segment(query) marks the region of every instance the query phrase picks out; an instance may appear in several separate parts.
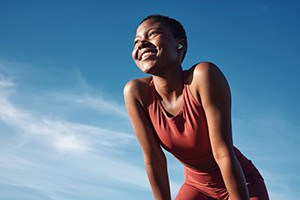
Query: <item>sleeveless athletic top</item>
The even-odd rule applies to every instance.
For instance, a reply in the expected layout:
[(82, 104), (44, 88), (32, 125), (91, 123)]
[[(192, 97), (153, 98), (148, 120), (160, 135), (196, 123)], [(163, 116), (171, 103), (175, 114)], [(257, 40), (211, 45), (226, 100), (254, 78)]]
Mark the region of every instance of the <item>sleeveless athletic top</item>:
[[(200, 169), (204, 166), (209, 168), (216, 167), (216, 164), (212, 152), (209, 136), (206, 118), (203, 108), (199, 102), (193, 97), (186, 80), (187, 71), (184, 71), (184, 86), (182, 96), (182, 107), (180, 112), (174, 116), (170, 116), (161, 103), (161, 98), (155, 89), (153, 81), (151, 79), (150, 86), (146, 106), (147, 111), (161, 145), (165, 149), (175, 156), (180, 161), (185, 165)], [(239, 151), (235, 148), (236, 155)]]

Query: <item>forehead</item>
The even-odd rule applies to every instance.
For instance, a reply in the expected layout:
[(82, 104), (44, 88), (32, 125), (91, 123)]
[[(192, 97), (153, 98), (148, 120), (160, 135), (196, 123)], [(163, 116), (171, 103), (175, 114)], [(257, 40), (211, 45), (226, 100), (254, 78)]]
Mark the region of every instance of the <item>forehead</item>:
[(171, 32), (171, 31), (170, 27), (166, 24), (162, 22), (159, 22), (153, 21), (150, 19), (147, 20), (140, 24), (138, 28), (137, 27), (136, 35), (143, 34), (141, 33), (146, 32), (152, 29), (159, 29), (164, 31), (168, 31)]

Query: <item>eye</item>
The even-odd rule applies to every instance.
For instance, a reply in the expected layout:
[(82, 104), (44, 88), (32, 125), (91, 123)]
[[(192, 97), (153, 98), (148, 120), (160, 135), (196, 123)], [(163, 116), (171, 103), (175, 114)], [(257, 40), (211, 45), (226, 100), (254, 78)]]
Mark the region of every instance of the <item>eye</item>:
[(151, 37), (156, 35), (160, 33), (159, 32), (154, 30), (152, 32), (151, 30), (148, 34), (148, 37)]
[(136, 46), (139, 42), (139, 40), (134, 40), (134, 46)]

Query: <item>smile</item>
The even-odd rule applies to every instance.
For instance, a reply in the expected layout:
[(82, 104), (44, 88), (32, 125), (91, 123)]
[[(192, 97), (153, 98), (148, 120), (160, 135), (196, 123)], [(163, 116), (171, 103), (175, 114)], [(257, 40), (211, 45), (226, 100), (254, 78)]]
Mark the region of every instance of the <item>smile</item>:
[(150, 51), (143, 53), (141, 56), (140, 60), (144, 60), (150, 57), (150, 56), (154, 56), (157, 54), (154, 52), (148, 52)]
[(157, 50), (152, 48), (146, 48), (139, 51), (138, 59), (141, 61), (148, 59), (149, 57), (156, 56), (157, 52)]

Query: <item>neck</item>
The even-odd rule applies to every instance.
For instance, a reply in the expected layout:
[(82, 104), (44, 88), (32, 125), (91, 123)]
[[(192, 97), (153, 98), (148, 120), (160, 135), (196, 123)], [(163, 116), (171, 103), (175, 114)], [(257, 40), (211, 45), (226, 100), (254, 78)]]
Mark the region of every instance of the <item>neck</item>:
[(176, 69), (175, 69), (166, 74), (162, 75), (153, 75), (153, 79), (156, 91), (157, 91), (161, 98), (165, 101), (172, 101), (178, 99), (178, 98), (182, 93), (182, 92), (184, 85), (183, 81), (184, 83), (183, 71), (181, 67)]

